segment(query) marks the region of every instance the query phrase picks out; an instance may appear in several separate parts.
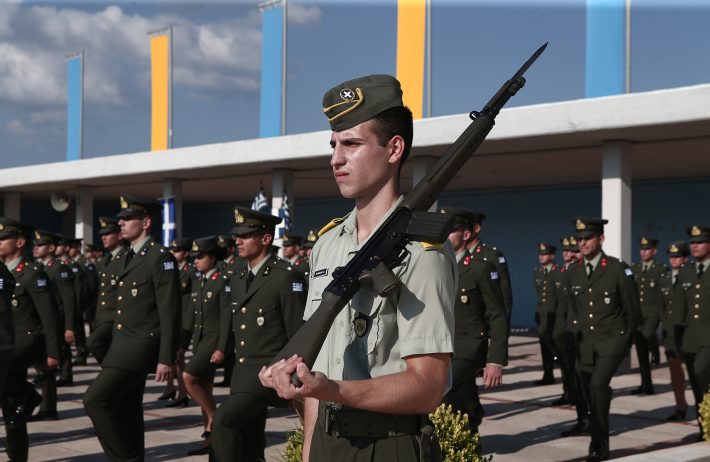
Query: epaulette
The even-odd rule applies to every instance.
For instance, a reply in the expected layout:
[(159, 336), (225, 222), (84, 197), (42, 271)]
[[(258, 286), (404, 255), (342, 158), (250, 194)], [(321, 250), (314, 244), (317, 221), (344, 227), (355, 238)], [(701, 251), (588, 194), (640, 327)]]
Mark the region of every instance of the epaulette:
[(322, 228), (320, 230), (318, 233), (319, 238), (321, 236), (345, 220), (349, 214), (339, 218), (336, 218), (332, 220)]
[(425, 250), (439, 250), (443, 248), (445, 244), (441, 243), (442, 244), (431, 243), (420, 241), (420, 243)]

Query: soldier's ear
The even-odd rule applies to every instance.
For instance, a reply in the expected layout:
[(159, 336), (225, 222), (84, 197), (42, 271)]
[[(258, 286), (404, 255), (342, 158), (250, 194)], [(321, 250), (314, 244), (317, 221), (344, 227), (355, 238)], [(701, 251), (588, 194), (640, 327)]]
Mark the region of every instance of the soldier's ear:
[(599, 236), (599, 239), (600, 245), (603, 244), (604, 240), (605, 240), (605, 236), (603, 234)]
[(143, 220), (142, 227), (144, 230), (147, 229), (151, 228), (152, 224), (152, 217), (148, 215), (146, 215)]
[(481, 225), (479, 223), (475, 223), (473, 227), (474, 234), (476, 235), (480, 234), (481, 229)]
[(17, 240), (17, 246), (20, 247), (24, 247), (26, 246), (28, 241), (27, 241), (26, 237), (22, 236), (19, 236)]

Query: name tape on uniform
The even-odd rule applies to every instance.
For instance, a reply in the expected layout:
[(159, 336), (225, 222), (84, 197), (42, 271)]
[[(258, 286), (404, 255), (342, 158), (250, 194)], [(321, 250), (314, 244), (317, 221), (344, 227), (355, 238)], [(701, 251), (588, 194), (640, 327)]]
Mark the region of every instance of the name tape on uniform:
[(314, 272), (313, 277), (315, 278), (325, 276), (328, 274), (328, 268), (324, 268)]

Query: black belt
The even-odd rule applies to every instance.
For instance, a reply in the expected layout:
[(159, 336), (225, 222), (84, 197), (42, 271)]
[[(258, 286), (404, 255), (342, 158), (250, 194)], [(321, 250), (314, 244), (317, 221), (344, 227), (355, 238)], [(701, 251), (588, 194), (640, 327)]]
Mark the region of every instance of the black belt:
[(326, 433), (339, 437), (345, 437), (382, 438), (407, 435), (415, 435), (420, 433), (423, 422), (421, 415), (401, 415), (371, 412), (343, 406), (338, 404), (319, 402), (319, 409), (318, 422)]

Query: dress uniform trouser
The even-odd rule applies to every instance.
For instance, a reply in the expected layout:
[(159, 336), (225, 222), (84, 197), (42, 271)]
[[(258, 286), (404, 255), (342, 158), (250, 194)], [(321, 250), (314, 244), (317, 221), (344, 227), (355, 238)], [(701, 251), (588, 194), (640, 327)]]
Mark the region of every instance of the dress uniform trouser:
[(473, 431), (477, 432), (483, 416), (483, 410), (479, 398), (476, 377), (481, 368), (476, 366), (474, 362), (465, 358), (453, 358), (451, 363), (452, 375), (453, 378), (451, 390), (446, 394), (443, 400), (445, 404), (450, 404), (455, 412), (460, 411), (467, 414), (469, 419), (469, 423)]
[(583, 394), (589, 398), (590, 410), (591, 448), (601, 451), (608, 448), (609, 428), (609, 414), (611, 399), (611, 389), (609, 385), (613, 375), (623, 360), (624, 355), (598, 357), (595, 352), (593, 365), (578, 363), (583, 387)]
[(98, 438), (108, 459), (112, 461), (143, 461), (145, 456), (144, 452), (144, 420), (142, 403), (147, 374), (113, 368), (104, 368), (88, 388), (83, 401), (84, 407), (92, 422)]
[(554, 326), (554, 313), (545, 313), (540, 316), (542, 317), (538, 326), (543, 372), (543, 379), (553, 379), (554, 362), (555, 354), (554, 342), (552, 334), (552, 330)]
[(111, 344), (113, 327), (113, 322), (104, 322), (96, 326), (91, 334), (88, 338), (86, 344), (87, 348), (94, 356), (99, 364), (101, 364), (108, 351)]
[(76, 315), (75, 328), (75, 347), (76, 345), (77, 358), (81, 358), (85, 359), (87, 354), (86, 347), (86, 341), (87, 339), (85, 329), (85, 310), (78, 310)]
[(563, 387), (564, 393), (568, 399), (574, 403), (577, 411), (577, 420), (581, 422), (588, 419), (588, 405), (583, 396), (581, 391), (582, 383), (581, 375), (575, 366), (577, 355), (576, 346), (574, 342), (574, 333), (567, 331), (563, 331), (554, 337), (556, 351), (558, 352), (558, 356), (563, 379)]
[(257, 396), (243, 392), (238, 392), (230, 395), (224, 403), (217, 408), (212, 424), (212, 438), (209, 461), (222, 462), (253, 462), (265, 460), (264, 453), (266, 445), (265, 434), (264, 434), (267, 416), (267, 403)]
[(7, 420), (14, 412), (17, 406), (26, 400), (33, 393), (33, 387), (27, 380), (27, 367), (23, 364), (16, 363), (11, 365), (5, 386), (4, 394), (2, 396), (2, 410), (5, 422), (6, 440), (6, 451), (9, 458), (12, 462), (24, 462), (28, 460), (28, 449), (29, 443), (26, 423), (11, 429), (7, 427)]
[(710, 385), (710, 347), (703, 347), (694, 353), (684, 353), (684, 357), (688, 371), (689, 379), (696, 403), (696, 409), (699, 409), (699, 405), (703, 400), (705, 393), (708, 393)]
[(657, 354), (658, 344), (656, 331), (660, 320), (656, 317), (645, 317), (642, 321), (642, 329), (634, 334), (634, 344), (635, 342), (638, 357), (641, 380), (641, 387), (652, 387), (651, 368), (649, 358), (649, 353), (654, 352), (654, 355)]

